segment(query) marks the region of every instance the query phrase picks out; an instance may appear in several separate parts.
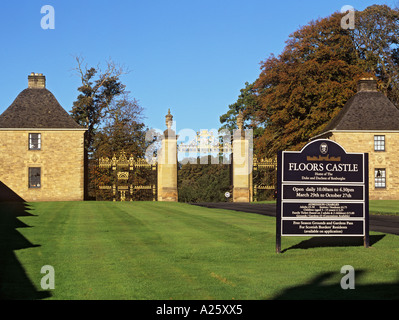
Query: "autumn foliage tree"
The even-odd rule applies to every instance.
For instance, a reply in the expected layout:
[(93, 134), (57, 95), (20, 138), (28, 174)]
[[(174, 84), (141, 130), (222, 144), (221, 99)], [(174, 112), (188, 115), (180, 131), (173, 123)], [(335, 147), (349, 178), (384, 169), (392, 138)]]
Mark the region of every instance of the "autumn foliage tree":
[(355, 14), (355, 28), (352, 33), (353, 42), (358, 53), (359, 58), (364, 62), (366, 69), (379, 79), (379, 87), (380, 91), (387, 95), (387, 97), (397, 105), (399, 101), (399, 9), (393, 9), (386, 5), (372, 5), (364, 10)]
[(335, 13), (328, 17), (313, 21), (291, 34), (282, 53), (277, 56), (271, 55), (261, 63), (261, 72), (258, 78), (250, 87), (246, 83), (246, 88), (242, 91), (237, 103), (229, 106), (229, 111), (221, 117), (222, 124), (234, 118), (242, 110), (249, 127), (257, 128), (262, 125), (262, 132), (254, 137), (255, 153), (260, 157), (274, 157), (279, 150), (298, 150), (306, 144), (310, 138), (318, 134), (332, 118), (336, 116), (350, 97), (356, 93), (358, 80), (363, 77), (376, 77), (380, 87), (391, 98), (399, 97), (398, 78), (399, 48), (398, 11), (385, 6), (372, 6), (361, 12), (356, 12), (356, 30), (346, 30), (341, 27), (341, 20), (345, 14)]
[(341, 14), (335, 14), (330, 17), (315, 21), (295, 32), (291, 35), (284, 50), (279, 57), (272, 56), (262, 63), (262, 71), (255, 84), (260, 106), (257, 110), (248, 109), (245, 113), (254, 113), (257, 118), (268, 123), (264, 133), (256, 142), (256, 146), (259, 152), (268, 156), (274, 156), (277, 151), (287, 149), (299, 149), (314, 135), (321, 131), (325, 124), (338, 113), (345, 103), (355, 92), (358, 79), (364, 75), (364, 69), (359, 65), (356, 53), (349, 33), (340, 26)]

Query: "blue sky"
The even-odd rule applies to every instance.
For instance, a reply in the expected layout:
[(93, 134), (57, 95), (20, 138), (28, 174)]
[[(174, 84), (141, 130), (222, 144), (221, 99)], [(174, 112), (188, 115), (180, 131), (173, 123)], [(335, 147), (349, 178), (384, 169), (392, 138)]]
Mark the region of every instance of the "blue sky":
[[(18, 1), (2, 0), (0, 7), (0, 24), (1, 40), (0, 113), (4, 111), (27, 85), (27, 76), (32, 72), (45, 74), (48, 88), (66, 110), (70, 111), (78, 94), (79, 78), (72, 69), (77, 66), (73, 56), (83, 56), (88, 66), (104, 65), (109, 58), (129, 69), (130, 73), (122, 77), (122, 82), (145, 110), (145, 123), (149, 128), (165, 129), (165, 116), (169, 107), (176, 121), (177, 131), (188, 128), (196, 131), (202, 129), (216, 129), (220, 127), (219, 117), (228, 110), (228, 105), (235, 102), (246, 82), (254, 82), (260, 73), (260, 63), (272, 53), (278, 55), (282, 50), (289, 35), (300, 27), (312, 20), (328, 16), (345, 5), (350, 5), (360, 11), (373, 4), (386, 4), (393, 6), (398, 1), (390, 0), (380, 1), (356, 0), (334, 1), (306, 0), (302, 1), (230, 0), (89, 0), (82, 1), (68, 0), (32, 0)], [(43, 16), (40, 11), (43, 5), (52, 5), (55, 11), (55, 30), (42, 30), (40, 23)]]

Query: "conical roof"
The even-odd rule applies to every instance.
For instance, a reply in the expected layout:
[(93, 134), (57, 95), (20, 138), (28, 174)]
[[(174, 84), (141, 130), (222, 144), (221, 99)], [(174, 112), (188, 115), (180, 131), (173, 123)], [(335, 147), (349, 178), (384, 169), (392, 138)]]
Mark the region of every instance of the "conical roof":
[(84, 129), (65, 111), (51, 92), (42, 85), (39, 87), (30, 87), (24, 90), (18, 95), (14, 101), (0, 116), (0, 128), (14, 128), (47, 129)]
[(351, 130), (376, 131), (380, 130), (389, 131), (399, 131), (399, 109), (382, 93), (378, 91), (376, 81), (371, 79), (362, 79), (359, 83), (358, 91), (344, 106), (338, 115), (328, 123), (321, 134), (331, 131), (343, 130), (344, 131)]

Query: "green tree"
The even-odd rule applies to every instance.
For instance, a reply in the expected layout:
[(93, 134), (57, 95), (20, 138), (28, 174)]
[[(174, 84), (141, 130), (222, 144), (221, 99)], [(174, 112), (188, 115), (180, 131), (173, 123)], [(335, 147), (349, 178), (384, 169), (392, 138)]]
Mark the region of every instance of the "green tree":
[(145, 139), (146, 133), (146, 127), (143, 121), (143, 109), (138, 103), (136, 99), (130, 97), (128, 93), (124, 93), (122, 97), (112, 102), (109, 108), (109, 110), (103, 121), (104, 125), (98, 131), (95, 137), (93, 145), (94, 147), (94, 158), (107, 157), (112, 157), (113, 154), (118, 153), (123, 149), (128, 155), (132, 154), (136, 157), (143, 157), (148, 143)]
[[(97, 131), (94, 137), (92, 158), (97, 159), (104, 157), (112, 158), (114, 155), (118, 158), (123, 150), (128, 158), (132, 155), (133, 157), (138, 158), (143, 157), (147, 143), (145, 140), (146, 128), (143, 122), (142, 108), (135, 99), (130, 98), (128, 93), (125, 92), (123, 96), (112, 102), (106, 115), (102, 122), (104, 123)], [(110, 185), (115, 182), (115, 171), (111, 169), (98, 168), (96, 159), (94, 165), (89, 168), (89, 197), (94, 198), (100, 197), (100, 198), (109, 200), (114, 197), (107, 192), (97, 190), (99, 184)], [(151, 168), (136, 168), (133, 174), (129, 174), (129, 183), (136, 185), (149, 185), (153, 183), (153, 173)], [(140, 196), (136, 190), (135, 198), (139, 200)]]
[[(239, 112), (245, 112), (250, 109), (256, 109), (260, 106), (257, 102), (255, 93), (253, 89), (255, 84), (246, 82), (245, 84), (245, 88), (240, 90), (240, 94), (237, 101), (235, 103), (228, 106), (229, 110), (224, 114), (220, 118), (220, 122), (222, 125), (220, 129), (227, 129), (231, 131), (237, 128), (236, 121), (237, 115), (238, 117)], [(247, 128), (249, 124), (244, 124), (244, 127)], [(254, 121), (257, 119), (250, 119)], [(251, 117), (250, 113), (248, 116)]]
[[(85, 162), (87, 167), (86, 173), (86, 198), (95, 198), (98, 191), (97, 186), (98, 182), (110, 182), (113, 178), (111, 173), (103, 168), (98, 168), (96, 161), (101, 157), (111, 157), (115, 154), (119, 155), (122, 150), (129, 156), (143, 157), (147, 145), (145, 140), (146, 130), (143, 120), (143, 109), (134, 98), (131, 98), (120, 78), (125, 72), (123, 68), (109, 60), (104, 71), (98, 66), (96, 68), (84, 66), (82, 58), (76, 57), (77, 66), (75, 70), (80, 74), (81, 85), (78, 89), (79, 95), (74, 103), (71, 112), (72, 117), (80, 124), (87, 127), (87, 132), (85, 138)], [(148, 174), (135, 170), (135, 184), (146, 184)]]
[(76, 57), (77, 66), (75, 69), (79, 74), (81, 81), (81, 85), (78, 89), (79, 94), (70, 112), (72, 117), (80, 124), (88, 129), (86, 133), (85, 142), (86, 151), (91, 154), (94, 150), (93, 147), (95, 136), (107, 113), (112, 102), (119, 96), (125, 92), (125, 86), (121, 83), (119, 78), (124, 72), (123, 68), (118, 66), (112, 61), (107, 62), (106, 71), (102, 71), (99, 66), (98, 68), (83, 66), (84, 59), (80, 57)]

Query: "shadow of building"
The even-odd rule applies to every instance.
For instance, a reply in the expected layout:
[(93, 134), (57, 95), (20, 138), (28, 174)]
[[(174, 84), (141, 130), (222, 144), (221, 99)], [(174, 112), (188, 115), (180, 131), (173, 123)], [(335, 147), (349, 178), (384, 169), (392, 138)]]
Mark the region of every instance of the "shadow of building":
[(28, 211), (30, 206), (19, 196), (4, 184), (0, 180), (0, 300), (9, 300), (14, 299), (21, 300), (42, 299), (52, 296), (48, 291), (38, 291), (29, 278), (15, 254), (15, 250), (31, 248), (39, 246), (33, 244), (22, 235), (17, 229), (29, 227), (18, 219), (18, 217), (27, 216), (34, 216)]

